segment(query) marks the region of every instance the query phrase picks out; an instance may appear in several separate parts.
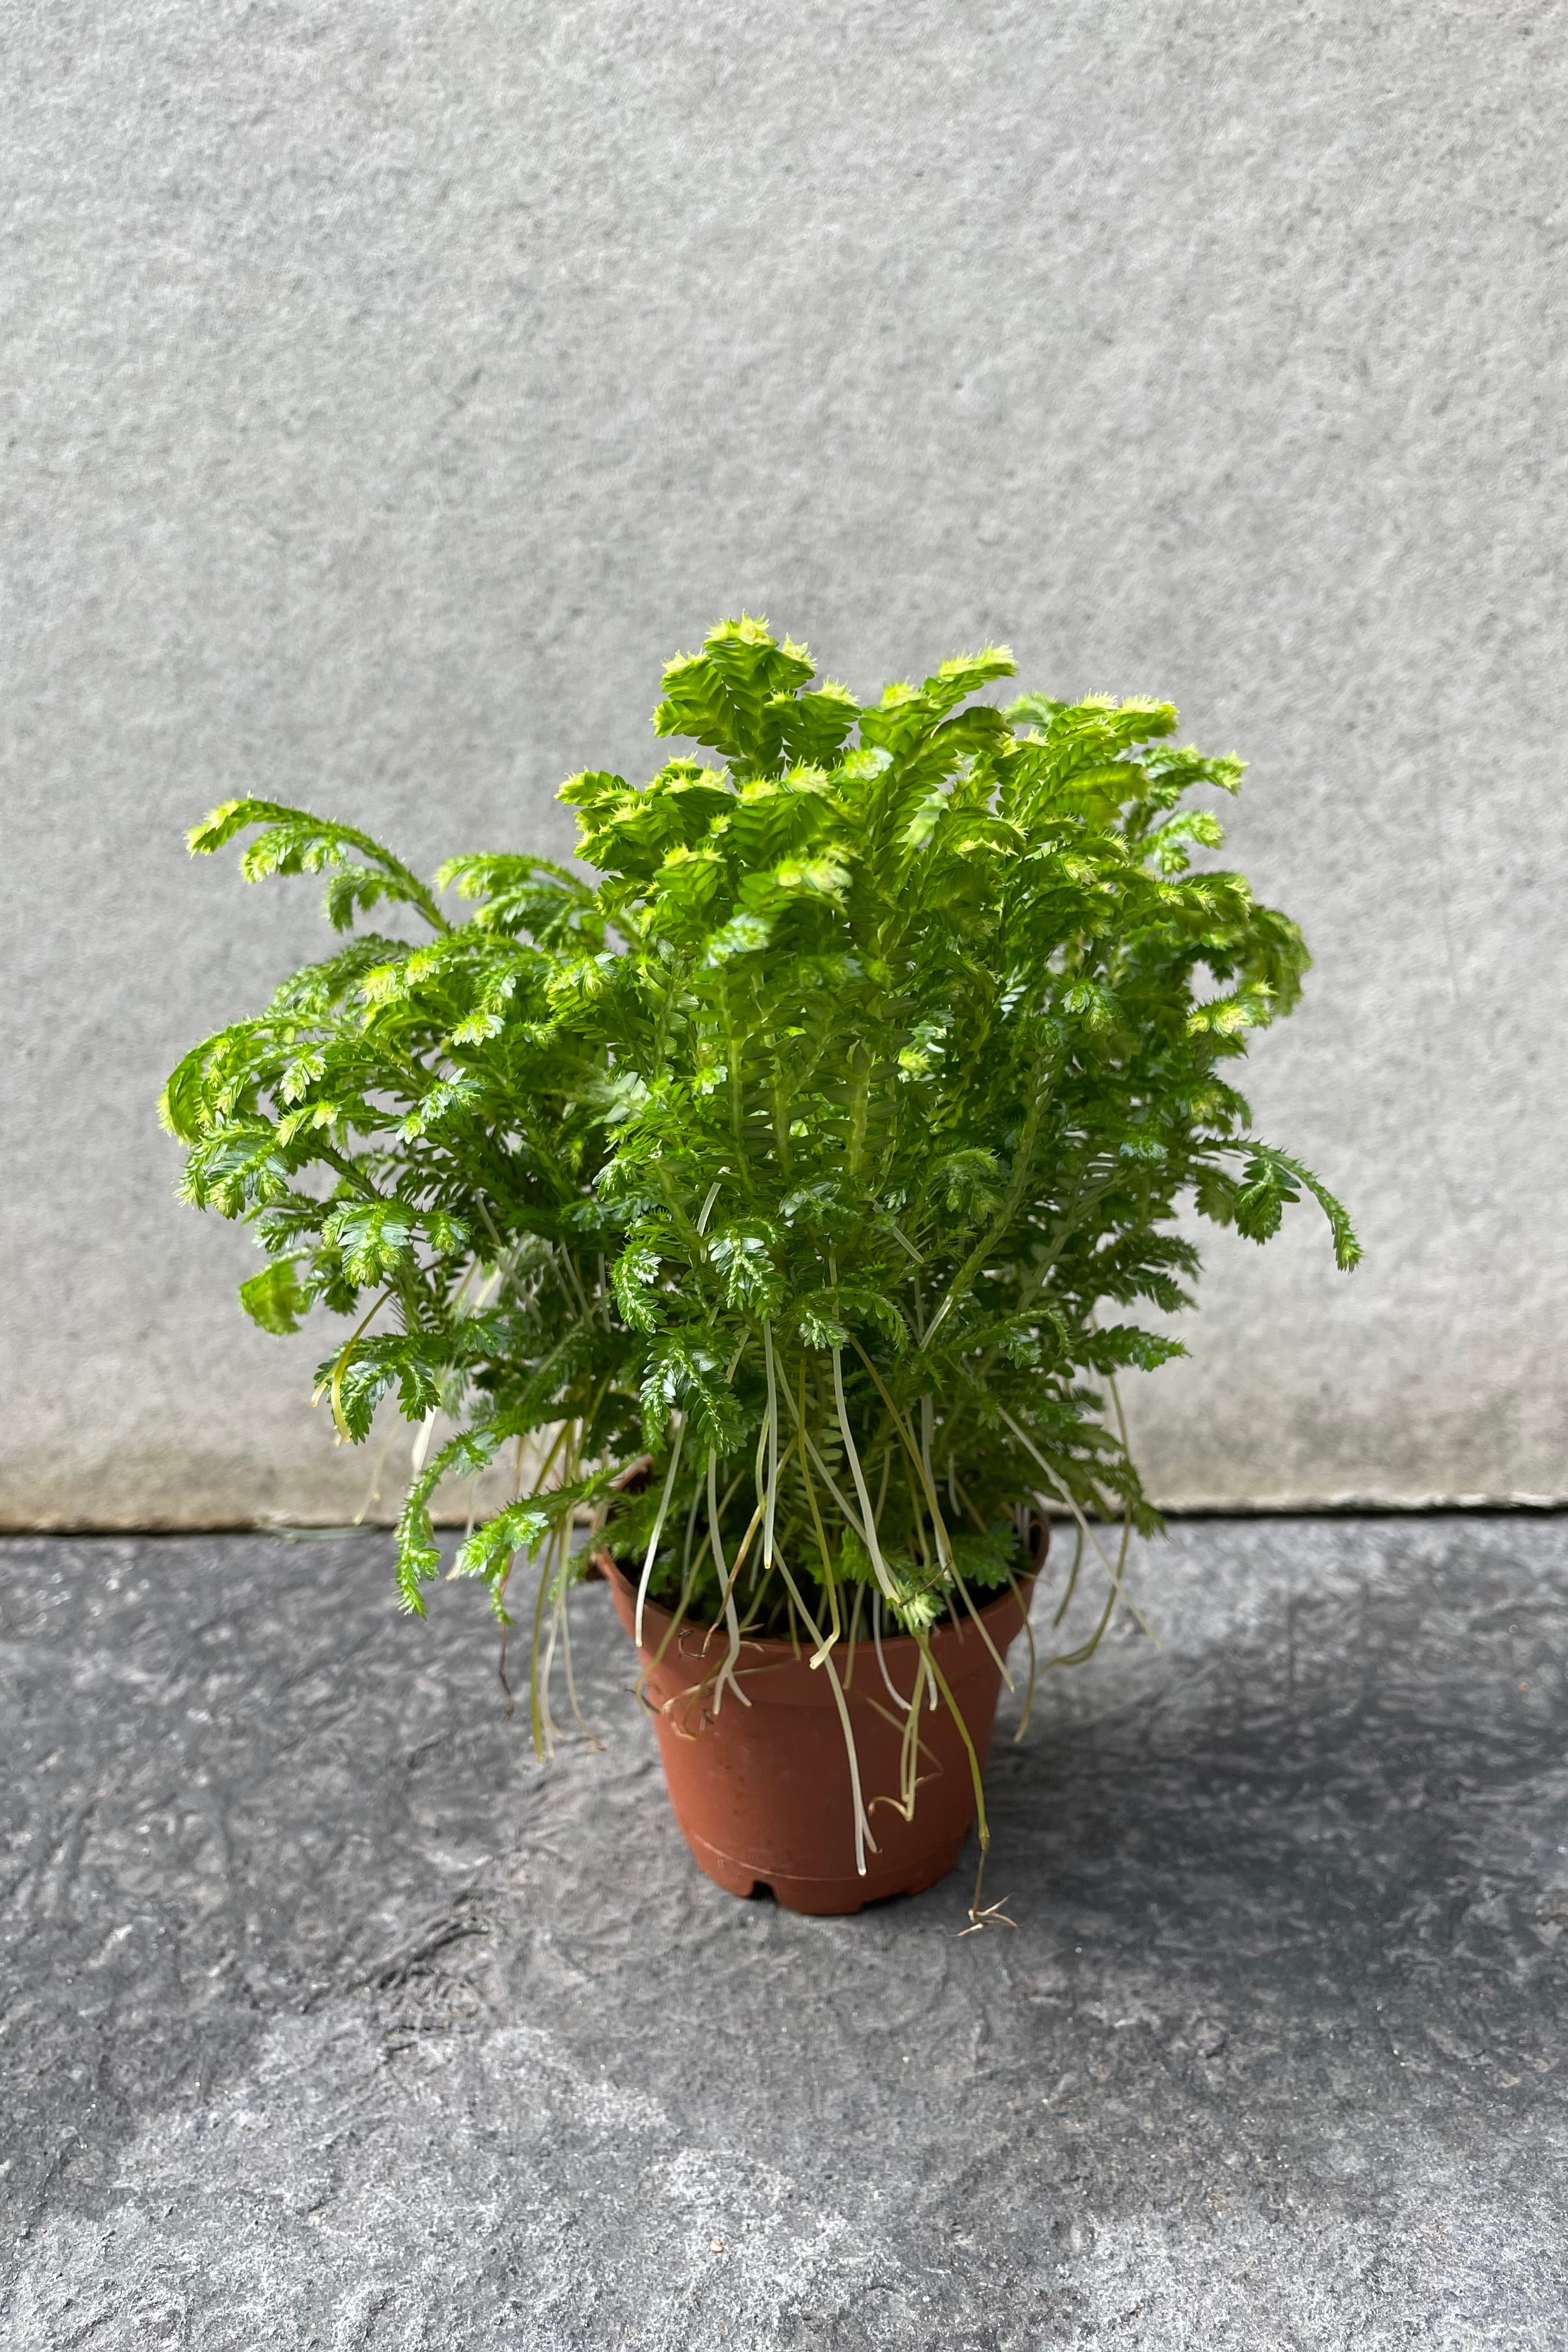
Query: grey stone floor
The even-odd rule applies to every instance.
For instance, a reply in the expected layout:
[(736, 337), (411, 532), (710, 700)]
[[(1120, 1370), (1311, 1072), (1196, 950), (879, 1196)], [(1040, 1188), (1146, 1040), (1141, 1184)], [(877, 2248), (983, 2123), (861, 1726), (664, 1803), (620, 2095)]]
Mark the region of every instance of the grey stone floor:
[(396, 1615), (382, 1538), (14, 1539), (0, 1547), (0, 1696), (7, 1857), (0, 1890), (0, 2340), (8, 2347), (1563, 2347), (1568, 2304), (1563, 1979), (1568, 1945), (1568, 1770), (1563, 1744), (1568, 1522), (1457, 1518), (1187, 1523), (1137, 1559), (1137, 1588), (1164, 1646), (1126, 1626), (1089, 1670), (1050, 1678), (1025, 1741), (995, 1756), (992, 1881), (1018, 1926), (963, 1938), (967, 1880), (837, 1923), (736, 1902), (697, 1876), (678, 1840), (603, 1590), (577, 1596), (578, 1667), (605, 1745), (532, 1762), (520, 1718), (503, 1722), (480, 1595), (449, 1585), (425, 1627)]

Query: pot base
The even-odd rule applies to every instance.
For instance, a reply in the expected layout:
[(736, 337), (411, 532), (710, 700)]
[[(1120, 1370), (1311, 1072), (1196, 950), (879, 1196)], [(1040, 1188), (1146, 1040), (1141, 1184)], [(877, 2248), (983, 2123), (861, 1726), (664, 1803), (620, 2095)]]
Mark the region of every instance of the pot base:
[(702, 1873), (730, 1894), (747, 1898), (766, 1888), (780, 1907), (808, 1916), (852, 1916), (869, 1904), (927, 1891), (956, 1867), (963, 1841), (899, 1872), (879, 1874), (871, 1869), (864, 1875), (812, 1877), (777, 1874), (768, 1877), (723, 1853), (681, 1824), (686, 1843)]

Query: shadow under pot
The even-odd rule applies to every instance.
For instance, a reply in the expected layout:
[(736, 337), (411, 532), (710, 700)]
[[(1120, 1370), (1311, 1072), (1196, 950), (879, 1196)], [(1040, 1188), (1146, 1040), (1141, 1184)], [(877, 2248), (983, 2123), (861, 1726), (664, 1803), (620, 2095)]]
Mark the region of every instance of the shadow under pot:
[[(670, 1613), (648, 1602), (643, 1616), (642, 1689), (654, 1717), (668, 1790), (679, 1826), (700, 1870), (739, 1897), (765, 1886), (782, 1906), (802, 1913), (844, 1916), (891, 1895), (921, 1893), (954, 1868), (977, 1811), (965, 1730), (983, 1775), (988, 1758), (1002, 1677), (999, 1664), (1020, 1629), (1049, 1544), (1049, 1522), (1035, 1522), (1032, 1570), (977, 1614), (941, 1626), (929, 1636), (931, 1656), (949, 1695), (930, 1705), (931, 1676), (915, 1726), (912, 1775), (908, 1705), (920, 1672), (920, 1645), (908, 1635), (859, 1640), (851, 1656), (840, 1643), (814, 1668), (809, 1645), (777, 1640), (742, 1640), (732, 1682), (716, 1689), (729, 1643), (723, 1628), (672, 1623)], [(607, 1553), (596, 1557), (624, 1627), (635, 1638), (636, 1590)], [(858, 1868), (851, 1739), (864, 1811), (863, 1872)], [(913, 1777), (914, 1803), (902, 1802)]]

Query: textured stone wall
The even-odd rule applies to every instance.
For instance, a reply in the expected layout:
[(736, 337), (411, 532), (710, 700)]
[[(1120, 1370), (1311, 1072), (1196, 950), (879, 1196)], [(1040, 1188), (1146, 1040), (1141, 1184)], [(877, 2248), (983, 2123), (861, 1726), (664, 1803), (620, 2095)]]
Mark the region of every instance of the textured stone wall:
[(1190, 1362), (1134, 1385), (1132, 1408), (1156, 1490), (1178, 1503), (1565, 1495), (1564, 1246), (1562, 303), (1563, 58), (1553, 11), (1509, 0), (1257, 7), (1068, 0), (1052, 6), (595, 0), (595, 5), (177, 0), (107, 10), (68, 0), (11, 24), (6, 202), (5, 1120), (4, 1517), (10, 1524), (195, 1524), (357, 1508), (367, 1478), (307, 1407), (313, 1348), (252, 1333), (231, 1301), (245, 1237), (178, 1209), (152, 1101), (169, 1062), (319, 938), (310, 886), (247, 893), (227, 865), (186, 863), (181, 828), (237, 789), (304, 799), (384, 831), (420, 862), (464, 846), (565, 843), (552, 787), (575, 765), (645, 763), (659, 660), (725, 611), (763, 610), (861, 688), (995, 635), (1042, 688), (1170, 694), (1196, 739), (1253, 761), (1232, 844), (1261, 890), (1299, 915), (1320, 960), (1304, 1011), (1256, 1052), (1258, 1122), (1319, 1166), (1356, 1208), (1370, 1256), (1347, 1281), (1308, 1212), (1268, 1254), (1219, 1240)]

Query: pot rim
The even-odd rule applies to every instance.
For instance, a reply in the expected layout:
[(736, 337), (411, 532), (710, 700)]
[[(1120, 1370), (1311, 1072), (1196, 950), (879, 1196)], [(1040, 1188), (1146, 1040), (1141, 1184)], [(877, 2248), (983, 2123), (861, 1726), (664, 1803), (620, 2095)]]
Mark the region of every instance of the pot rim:
[[(1045, 1565), (1050, 1544), (1050, 1521), (1043, 1517), (1035, 1523), (1043, 1538), (1037, 1545), (1035, 1564), (974, 1610), (933, 1629), (932, 1642), (973, 1632), (976, 1615), (990, 1632), (992, 1617), (1022, 1603), (1022, 1619), (1026, 1619), (1036, 1582)], [(742, 1636), (741, 1649), (762, 1654), (763, 1664), (795, 1662), (798, 1654), (793, 1643), (779, 1637)], [(614, 1581), (635, 1605), (637, 1586), (607, 1550), (600, 1546), (593, 1554), (593, 1566), (606, 1581)], [(883, 1631), (879, 1646), (890, 1664), (914, 1661), (921, 1646), (914, 1635)], [(644, 1625), (668, 1626), (674, 1613), (650, 1599), (644, 1605)], [(709, 1626), (689, 1617), (682, 1621), (681, 1633), (724, 1635), (723, 1622)], [(859, 1638), (868, 1647), (873, 1645), (874, 1636), (868, 1628)], [(810, 1646), (803, 1642), (800, 1655)]]

